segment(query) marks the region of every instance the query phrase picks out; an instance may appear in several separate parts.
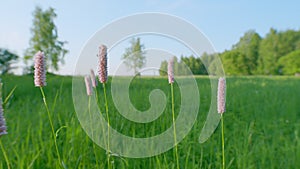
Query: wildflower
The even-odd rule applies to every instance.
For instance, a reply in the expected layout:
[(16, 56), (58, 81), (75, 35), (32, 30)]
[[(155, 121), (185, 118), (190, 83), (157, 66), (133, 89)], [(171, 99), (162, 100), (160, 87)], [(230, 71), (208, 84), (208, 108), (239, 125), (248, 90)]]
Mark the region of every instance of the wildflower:
[(91, 85), (89, 76), (85, 76), (85, 82), (87, 95), (90, 96), (92, 95)]
[(2, 100), (0, 97), (0, 136), (7, 134), (7, 129), (5, 119), (3, 115), (3, 113)]
[(46, 86), (46, 65), (44, 53), (40, 51), (39, 51), (35, 54), (34, 75), (34, 82), (36, 87), (41, 87)]
[(225, 111), (225, 104), (226, 100), (225, 96), (226, 88), (226, 82), (225, 78), (219, 78), (218, 85), (218, 95), (217, 99), (218, 109), (218, 113), (223, 114)]
[(95, 89), (97, 85), (97, 83), (94, 71), (93, 70), (92, 68), (90, 71), (90, 76), (92, 84), (92, 85)]
[(168, 65), (168, 79), (170, 84), (173, 83), (174, 83), (174, 67), (173, 69), (174, 65), (174, 58), (173, 58), (169, 60)]
[(99, 50), (99, 54), (98, 71), (99, 81), (102, 83), (106, 83), (107, 81), (107, 47), (104, 45), (100, 45)]

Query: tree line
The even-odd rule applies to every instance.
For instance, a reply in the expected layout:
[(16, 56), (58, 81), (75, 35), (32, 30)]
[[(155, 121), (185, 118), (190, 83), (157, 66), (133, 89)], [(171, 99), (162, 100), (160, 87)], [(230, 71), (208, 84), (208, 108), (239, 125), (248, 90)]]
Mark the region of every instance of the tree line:
[[(193, 74), (198, 75), (207, 75), (207, 70), (218, 71), (213, 69), (218, 69), (215, 65), (215, 56), (219, 56), (222, 62), (226, 75), (292, 75), (300, 73), (300, 30), (294, 30), (278, 31), (272, 28), (263, 39), (255, 30), (250, 30), (244, 33), (237, 43), (233, 45), (231, 49), (220, 53), (210, 54), (204, 53), (201, 57), (189, 56), (181, 56), (179, 60), (176, 56), (174, 69), (176, 75), (186, 75), (186, 71), (180, 71), (184, 64), (188, 66)], [(166, 75), (167, 65), (167, 61), (162, 61), (160, 68), (160, 75)], [(206, 63), (207, 68), (202, 63)]]

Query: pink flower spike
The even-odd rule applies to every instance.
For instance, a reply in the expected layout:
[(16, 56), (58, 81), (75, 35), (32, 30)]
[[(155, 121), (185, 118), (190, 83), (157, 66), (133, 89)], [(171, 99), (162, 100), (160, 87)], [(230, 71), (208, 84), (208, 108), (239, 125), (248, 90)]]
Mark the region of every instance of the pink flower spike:
[(7, 131), (6, 123), (3, 113), (2, 100), (0, 97), (0, 137), (3, 135), (8, 134)]
[(92, 95), (92, 92), (90, 80), (89, 76), (85, 76), (85, 82), (87, 95), (90, 96)]
[(221, 77), (223, 78), (219, 78), (218, 85), (218, 94), (217, 99), (218, 109), (218, 113), (222, 114), (224, 113), (226, 108), (225, 109), (226, 100), (225, 96), (226, 92), (226, 82), (225, 78)]
[(95, 89), (97, 87), (97, 83), (94, 71), (93, 70), (92, 68), (90, 71), (90, 76), (92, 84), (92, 85)]
[(174, 83), (174, 67), (173, 69), (174, 65), (174, 58), (171, 58), (168, 63), (168, 78), (169, 84)]
[(46, 86), (46, 63), (44, 53), (40, 51), (38, 51), (35, 55), (34, 61), (35, 59), (34, 70), (34, 82), (36, 87), (41, 87)]
[(106, 83), (107, 81), (107, 47), (104, 45), (100, 45), (99, 49), (99, 53), (98, 58), (99, 56), (98, 65), (98, 71), (99, 81), (102, 83)]

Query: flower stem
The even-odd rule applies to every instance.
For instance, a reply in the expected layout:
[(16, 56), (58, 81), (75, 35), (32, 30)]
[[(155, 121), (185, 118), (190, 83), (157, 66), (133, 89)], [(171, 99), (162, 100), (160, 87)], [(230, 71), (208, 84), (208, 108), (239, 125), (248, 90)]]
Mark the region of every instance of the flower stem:
[(95, 94), (97, 106), (99, 106), (98, 103), (99, 105), (98, 95), (98, 91), (96, 86), (94, 89), (95, 90)]
[(0, 139), (0, 144), (2, 152), (6, 162), (7, 166), (8, 169), (10, 169), (10, 164), (8, 158), (8, 157), (5, 150), (1, 140)]
[(174, 134), (174, 138), (175, 150), (175, 155), (177, 167), (177, 169), (180, 169), (179, 164), (178, 152), (177, 141), (176, 132), (175, 117), (175, 113), (174, 98), (174, 90), (173, 83), (171, 83), (171, 89), (172, 105), (172, 116), (174, 131), (173, 129)]
[(221, 123), (222, 127), (221, 125), (222, 131), (222, 169), (225, 169), (225, 146), (224, 131), (224, 118), (222, 113), (221, 116), (221, 121), (222, 125)]
[(105, 100), (105, 106), (107, 121), (107, 128), (108, 126), (107, 133), (108, 133), (107, 136), (107, 153), (108, 151), (107, 155), (108, 169), (110, 169), (111, 168), (110, 163), (110, 143), (109, 145), (110, 141), (110, 123), (108, 111), (108, 104), (106, 90), (106, 83), (103, 83), (104, 98)]
[[(88, 96), (88, 110), (90, 117), (90, 121), (94, 121), (93, 120), (91, 113), (91, 96)], [(99, 163), (98, 162), (97, 156), (96, 153), (96, 149), (94, 141), (93, 143), (93, 148), (94, 154), (96, 161), (96, 165), (97, 167)], [(94, 132), (92, 126), (91, 127), (92, 137), (92, 141), (94, 138)]]
[[(101, 110), (100, 107), (100, 102), (98, 96), (99, 95), (98, 92), (97, 88), (95, 88), (95, 93), (96, 97), (95, 95), (96, 99), (96, 102), (99, 109), (99, 115), (102, 116)], [(104, 130), (103, 122), (101, 122), (102, 132), (105, 133), (105, 128)], [(106, 144), (106, 139), (103, 139), (104, 143), (105, 146)]]
[(50, 124), (51, 128), (54, 141), (57, 155), (58, 156), (59, 164), (62, 165), (62, 163), (59, 152), (56, 138), (56, 134), (55, 133), (53, 124), (50, 113), (47, 103), (45, 95), (42, 87), (40, 87), (40, 89), (43, 99), (44, 105), (45, 105), (48, 116), (48, 117)]

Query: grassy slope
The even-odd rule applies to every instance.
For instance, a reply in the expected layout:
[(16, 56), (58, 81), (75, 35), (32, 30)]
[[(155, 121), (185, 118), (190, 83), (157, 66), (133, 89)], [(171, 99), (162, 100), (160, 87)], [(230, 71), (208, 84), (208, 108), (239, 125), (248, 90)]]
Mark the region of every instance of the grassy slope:
[[(225, 116), (226, 157), (229, 168), (300, 168), (300, 141), (299, 137), (300, 123), (300, 105), (298, 99), (300, 95), (300, 79), (292, 77), (241, 77), (233, 78), (227, 78), (227, 111)], [(54, 146), (51, 136), (50, 127), (39, 89), (33, 86), (33, 78), (29, 76), (16, 77), (12, 76), (5, 76), (1, 78), (4, 83), (3, 92), (5, 96), (17, 84), (17, 89), (5, 109), (5, 116), (7, 120), (9, 135), (1, 138), (7, 152), (12, 168), (58, 168)], [(61, 126), (68, 126), (60, 131), (58, 138), (59, 148), (64, 162), (68, 168), (95, 168), (96, 161), (93, 152), (93, 144), (81, 128), (74, 111), (72, 99), (72, 77), (48, 76), (48, 85), (45, 89), (46, 96), (52, 113), (56, 130)], [(205, 115), (210, 105), (210, 92), (209, 79), (200, 76), (197, 80), (201, 96), (200, 114), (191, 132), (179, 145), (180, 163), (182, 168), (219, 168), (221, 164), (220, 129), (204, 144), (198, 144), (198, 137), (205, 119)], [(171, 117), (167, 115), (168, 110), (157, 120), (147, 125), (134, 124), (120, 116), (110, 103), (112, 127), (119, 129), (123, 125), (122, 133), (139, 137), (144, 137), (160, 133), (171, 125)], [(151, 90), (158, 88), (162, 89), (169, 97), (169, 87), (165, 78), (146, 78), (133, 81), (130, 92), (132, 102), (140, 111), (149, 108), (148, 96)], [(135, 159), (113, 157), (115, 168), (174, 168), (173, 150), (171, 150), (153, 158)], [(105, 151), (96, 146), (96, 153), (99, 163), (97, 168), (105, 168)], [(7, 167), (2, 154), (0, 153), (0, 169)]]

